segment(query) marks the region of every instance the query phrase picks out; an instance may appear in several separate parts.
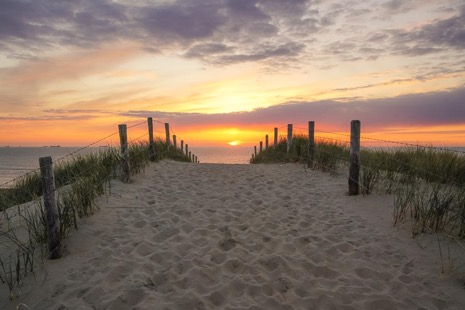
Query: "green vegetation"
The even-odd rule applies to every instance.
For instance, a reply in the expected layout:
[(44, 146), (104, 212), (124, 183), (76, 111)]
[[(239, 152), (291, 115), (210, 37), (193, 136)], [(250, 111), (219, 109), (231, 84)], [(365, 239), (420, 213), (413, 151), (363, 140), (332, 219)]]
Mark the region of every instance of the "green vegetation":
[[(11, 300), (19, 294), (24, 278), (34, 273), (35, 269), (40, 262), (47, 258), (46, 246), (47, 242), (47, 234), (45, 214), (42, 200), (40, 199), (42, 188), (39, 172), (34, 172), (21, 177), (12, 188), (0, 190), (0, 242), (1, 246), (0, 257), (0, 282), (8, 285)], [(60, 160), (54, 167), (55, 182), (57, 190), (57, 202), (59, 217), (59, 239), (65, 239), (73, 228), (77, 230), (78, 218), (86, 217), (93, 214), (98, 208), (96, 201), (97, 197), (111, 191), (111, 180), (121, 176), (121, 161), (118, 148), (107, 148), (97, 152), (85, 155), (74, 155), (65, 162)], [(129, 146), (130, 169), (132, 175), (139, 173), (150, 163), (149, 143), (134, 143)], [(168, 148), (162, 140), (155, 140), (156, 155), (152, 160), (171, 159), (188, 162), (189, 158), (183, 154), (181, 150), (172, 147)]]
[[(362, 194), (369, 194), (374, 191), (394, 194), (395, 198), (394, 215), (394, 224), (404, 223), (408, 219), (412, 224), (412, 236), (426, 231), (443, 232), (453, 236), (465, 238), (465, 155), (444, 150), (421, 147), (405, 147), (407, 148), (367, 149), (362, 149), (360, 157), (360, 176), (359, 183)], [(313, 169), (336, 173), (348, 173), (349, 157), (349, 149), (346, 144), (317, 140), (314, 151)], [(306, 136), (298, 136), (293, 138), (293, 144), (287, 156), (287, 142), (282, 138), (276, 148), (271, 147), (257, 155), (250, 163), (296, 162), (307, 163), (308, 159), (308, 140)], [(346, 168), (347, 172), (341, 169)]]
[[(276, 147), (270, 147), (255, 156), (251, 163), (255, 164), (260, 163), (296, 162), (301, 163), (307, 163), (308, 159), (308, 138), (304, 135), (297, 135), (293, 137), (291, 149), (290, 147), (289, 154), (287, 156), (287, 140), (283, 137), (280, 138)], [(346, 145), (337, 142), (317, 141), (315, 146), (313, 166), (315, 168), (326, 172), (337, 173), (339, 168), (349, 159), (349, 149)]]

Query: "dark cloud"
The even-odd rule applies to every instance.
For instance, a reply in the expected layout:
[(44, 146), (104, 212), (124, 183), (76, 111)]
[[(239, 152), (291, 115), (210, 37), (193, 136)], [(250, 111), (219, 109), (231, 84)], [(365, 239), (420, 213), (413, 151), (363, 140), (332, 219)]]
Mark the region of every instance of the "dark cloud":
[(174, 4), (159, 6), (148, 7), (144, 8), (136, 20), (145, 32), (154, 36), (155, 38), (160, 37), (179, 36), (183, 39), (189, 40), (203, 38), (211, 36), (216, 29), (221, 25), (225, 23), (224, 16), (219, 11), (220, 7), (214, 3), (210, 4), (209, 1), (190, 1), (181, 2), (179, 1)]
[(211, 43), (197, 44), (191, 47), (187, 51), (184, 55), (189, 58), (202, 58), (206, 56), (221, 54), (234, 50), (234, 48), (220, 43), (215, 43)]
[(114, 41), (126, 40), (139, 42), (143, 49), (157, 53), (171, 52), (215, 64), (227, 64), (252, 61), (265, 61), (268, 65), (281, 68), (296, 57), (312, 58), (316, 56), (348, 61), (364, 59), (375, 60), (380, 57), (393, 54), (410, 56), (427, 55), (451, 50), (462, 51), (465, 47), (465, 5), (455, 10), (455, 16), (434, 20), (416, 29), (371, 29), (371, 18), (382, 9), (385, 14), (403, 14), (420, 6), (422, 2), (390, 0), (383, 3), (380, 9), (368, 6), (363, 2), (334, 2), (299, 0), (204, 0), (144, 1), (81, 0), (69, 1), (39, 0), (2, 0), (0, 15), (0, 49), (5, 56), (16, 58), (31, 58), (45, 51), (49, 51), (68, 46), (91, 48)]
[[(300, 0), (254, 0), (200, 0), (164, 2), (116, 2), (108, 0), (93, 0), (60, 1), (44, 0), (27, 1), (3, 0), (0, 15), (0, 47), (7, 56), (17, 58), (30, 58), (44, 50), (52, 50), (60, 46), (77, 46), (87, 48), (94, 47), (114, 40), (123, 39), (139, 42), (145, 50), (159, 53), (174, 46), (185, 50), (181, 53), (188, 57), (206, 60), (209, 55), (229, 54), (225, 59), (229, 62), (234, 59), (246, 61), (271, 58), (274, 54), (278, 57), (282, 56), (283, 44), (291, 44), (287, 50), (294, 50), (297, 43), (285, 33), (294, 21), (299, 22), (305, 11), (306, 1)], [(273, 51), (261, 48), (258, 53), (252, 52), (266, 42), (279, 46)]]
[(244, 62), (252, 61), (256, 61), (263, 60), (271, 58), (278, 58), (285, 59), (291, 57), (291, 58), (299, 55), (304, 48), (304, 45), (291, 42), (276, 47), (272, 46), (257, 47), (257, 50), (253, 51), (253, 53), (247, 54), (243, 54), (239, 53), (235, 54), (224, 55), (211, 58), (211, 62), (215, 63), (228, 64)]
[(310, 120), (329, 128), (339, 128), (343, 129), (349, 126), (351, 120), (359, 119), (368, 131), (391, 128), (402, 127), (446, 125), (464, 125), (465, 105), (465, 87), (451, 91), (409, 95), (385, 99), (360, 100), (349, 98), (343, 102), (339, 101), (316, 101), (312, 102), (298, 101), (284, 103), (280, 105), (263, 108), (248, 112), (242, 112), (223, 114), (177, 113), (146, 111), (131, 111), (120, 114), (127, 117), (143, 118), (151, 116), (157, 119), (171, 122), (178, 127), (213, 126), (231, 126), (240, 125), (244, 126), (265, 125), (281, 126), (288, 123), (305, 124)]
[(391, 43), (394, 53), (411, 56), (418, 56), (446, 51), (452, 49), (463, 51), (465, 48), (465, 5), (463, 5), (455, 16), (442, 20), (436, 20), (428, 24), (409, 30), (395, 30), (389, 31), (391, 38)]
[(406, 1), (404, 0), (391, 0), (382, 4), (383, 7), (391, 11), (396, 11), (402, 8)]
[(247, 20), (251, 19), (254, 20), (267, 20), (269, 17), (263, 11), (258, 8), (258, 1), (252, 0), (228, 0), (226, 7), (228, 8), (231, 15), (242, 20), (246, 19)]

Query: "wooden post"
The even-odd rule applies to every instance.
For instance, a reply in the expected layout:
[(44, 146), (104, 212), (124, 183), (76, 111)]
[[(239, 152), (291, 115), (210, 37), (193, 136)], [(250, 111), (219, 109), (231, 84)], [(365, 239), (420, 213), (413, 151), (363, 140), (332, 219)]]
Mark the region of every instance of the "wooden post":
[(154, 140), (153, 135), (153, 121), (152, 117), (150, 117), (146, 120), (148, 120), (149, 141), (149, 153), (150, 159), (151, 161), (155, 161), (155, 154), (156, 156)]
[(188, 150), (188, 145), (186, 142), (185, 149), (185, 154), (187, 157), (189, 153)]
[(257, 155), (257, 146), (254, 146), (254, 153), (256, 157)]
[(56, 259), (61, 257), (61, 244), (59, 236), (59, 217), (56, 198), (54, 177), (52, 159), (51, 157), (41, 157), (39, 160), (41, 176), (42, 188), (46, 217), (48, 240), (49, 259)]
[(255, 154), (252, 154), (252, 159), (251, 160), (253, 161), (255, 157)]
[(278, 142), (278, 128), (274, 128), (274, 146), (276, 149)]
[(265, 149), (267, 150), (269, 146), (269, 139), (268, 135), (266, 135), (265, 144)]
[(180, 149), (183, 154), (184, 152), (184, 142), (185, 141), (181, 140)]
[(173, 143), (175, 150), (177, 147), (177, 136), (175, 135), (173, 135)]
[(288, 124), (288, 128), (287, 141), (287, 157), (289, 157), (289, 153), (292, 145), (293, 131), (293, 126), (292, 124)]
[(313, 167), (314, 155), (315, 142), (314, 137), (314, 121), (309, 121), (308, 134), (308, 168), (312, 168)]
[(170, 143), (170, 134), (169, 123), (165, 123), (165, 127), (166, 139), (166, 143), (167, 149), (169, 149)]
[(359, 166), (360, 160), (360, 136), (361, 124), (359, 120), (353, 120), (351, 123), (350, 151), (350, 163), (349, 178), (348, 182), (349, 186), (349, 195), (359, 195), (359, 184), (360, 164)]
[(259, 147), (260, 153), (263, 151), (263, 143), (264, 142), (260, 141), (260, 149)]
[(192, 162), (192, 154), (190, 150), (189, 153), (189, 161)]
[(118, 124), (119, 130), (120, 141), (121, 151), (121, 160), (122, 176), (122, 180), (125, 184), (130, 182), (130, 175), (129, 154), (128, 148), (127, 133), (127, 128), (126, 124), (120, 124), (119, 126)]

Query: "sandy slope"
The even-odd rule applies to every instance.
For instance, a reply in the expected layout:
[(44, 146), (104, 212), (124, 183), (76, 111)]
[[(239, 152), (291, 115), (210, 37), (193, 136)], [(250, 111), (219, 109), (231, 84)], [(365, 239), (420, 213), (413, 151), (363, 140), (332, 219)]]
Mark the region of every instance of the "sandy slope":
[[(457, 277), (438, 273), (438, 255), (433, 253), (437, 247), (433, 242), (424, 250), (402, 230), (391, 227), (392, 196), (350, 197), (346, 195), (346, 179), (315, 171), (305, 171), (304, 167), (295, 164), (277, 165), (237, 165), (189, 164), (166, 161), (151, 166), (128, 186), (115, 181), (112, 196), (102, 199), (100, 212), (84, 221), (68, 242), (65, 257), (59, 261), (49, 262), (47, 278), (40, 274), (32, 287), (25, 287), (23, 295), (16, 303), (22, 302), (34, 309), (378, 309), (465, 309), (465, 289)], [(2, 299), (1, 309), (15, 308), (13, 304)]]

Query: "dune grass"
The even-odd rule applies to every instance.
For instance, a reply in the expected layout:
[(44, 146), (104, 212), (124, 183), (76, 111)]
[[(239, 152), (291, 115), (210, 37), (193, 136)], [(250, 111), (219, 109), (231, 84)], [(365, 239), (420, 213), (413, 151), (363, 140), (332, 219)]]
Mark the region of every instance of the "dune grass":
[[(287, 139), (283, 137), (280, 138), (276, 147), (272, 146), (265, 150), (259, 153), (251, 161), (252, 164), (263, 163), (273, 163), (290, 162), (307, 163), (308, 159), (308, 140), (306, 135), (297, 135), (293, 137), (292, 145), (287, 155)], [(315, 168), (328, 172), (337, 173), (339, 166), (349, 159), (349, 151), (348, 147), (341, 143), (319, 140), (315, 145), (314, 158), (313, 164)]]
[[(47, 258), (46, 246), (47, 242), (47, 228), (43, 203), (41, 199), (42, 187), (39, 172), (32, 172), (18, 179), (15, 185), (11, 188), (0, 191), (1, 214), (0, 233), (0, 282), (8, 286), (11, 300), (19, 295), (24, 278), (34, 273), (37, 266)], [(121, 159), (117, 148), (106, 148), (96, 152), (84, 155), (74, 155), (66, 161), (60, 161), (54, 165), (54, 173), (57, 192), (57, 204), (59, 216), (59, 238), (64, 240), (72, 230), (78, 228), (78, 219), (92, 215), (98, 208), (96, 198), (106, 193), (111, 193), (111, 180), (121, 176)], [(129, 145), (130, 171), (131, 175), (139, 173), (150, 163), (149, 143), (139, 142)], [(155, 144), (155, 160), (170, 159), (188, 162), (189, 158), (183, 154), (181, 150), (168, 146), (160, 139), (156, 139)], [(24, 232), (17, 235), (18, 229)]]
[[(373, 192), (388, 193), (395, 195), (395, 201), (393, 217), (394, 224), (404, 223), (408, 219), (412, 224), (412, 236), (426, 231), (445, 232), (450, 235), (465, 238), (465, 155), (441, 149), (418, 147), (404, 147), (402, 148), (376, 148), (372, 149), (362, 148), (360, 158), (360, 176), (359, 183), (362, 194), (369, 194)], [(333, 173), (348, 173), (342, 169), (347, 168), (349, 163), (349, 148), (346, 144), (316, 139), (316, 144), (314, 150), (314, 159), (312, 168)], [(294, 162), (307, 163), (308, 157), (308, 140), (306, 136), (295, 136), (289, 154), (287, 154), (287, 139), (281, 138), (277, 147), (271, 147), (256, 155), (251, 163), (261, 163)]]

